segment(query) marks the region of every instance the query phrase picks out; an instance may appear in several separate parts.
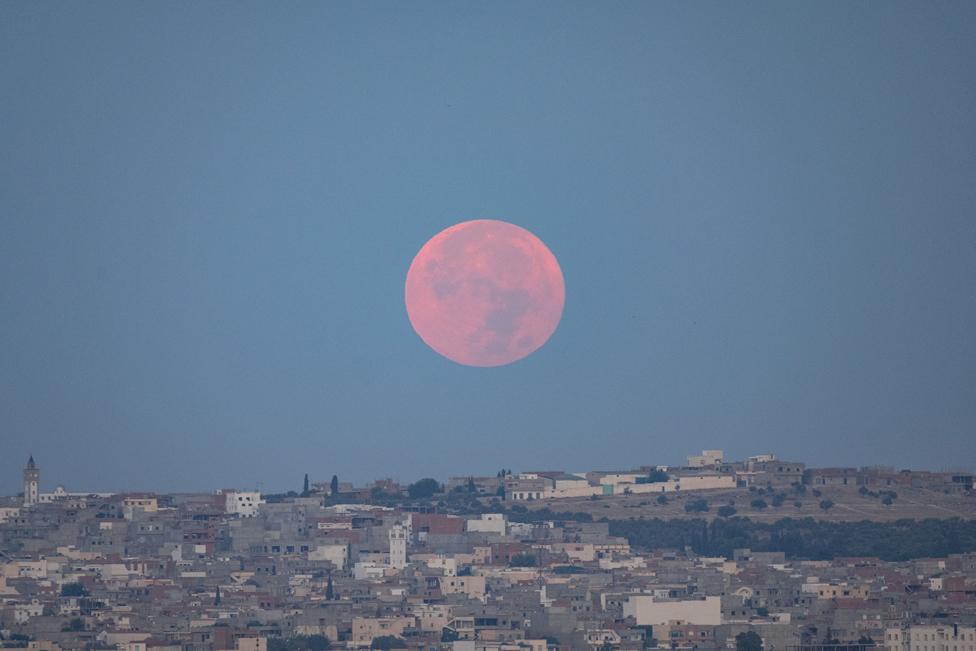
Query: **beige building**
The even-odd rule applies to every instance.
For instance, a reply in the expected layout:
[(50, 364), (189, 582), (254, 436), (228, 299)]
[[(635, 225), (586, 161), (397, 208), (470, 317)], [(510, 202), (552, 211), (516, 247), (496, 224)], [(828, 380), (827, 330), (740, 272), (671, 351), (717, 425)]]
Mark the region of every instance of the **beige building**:
[(352, 642), (358, 647), (368, 647), (375, 637), (386, 636), (402, 636), (404, 629), (416, 626), (416, 617), (397, 617), (371, 618), (355, 617), (352, 624)]
[(863, 600), (868, 598), (870, 593), (870, 588), (866, 585), (851, 585), (845, 582), (839, 583), (815, 583), (806, 583), (802, 588), (802, 592), (812, 593), (816, 595), (818, 599), (826, 600), (835, 599), (859, 599)]
[(486, 580), (485, 576), (479, 575), (470, 575), (466, 576), (458, 576), (442, 577), (440, 581), (440, 586), (442, 594), (464, 594), (470, 597), (479, 599), (484, 597), (485, 593)]
[(724, 454), (722, 450), (703, 450), (701, 455), (687, 456), (687, 466), (693, 468), (712, 467), (723, 462)]
[(659, 599), (650, 595), (631, 595), (624, 604), (624, 617), (633, 616), (638, 626), (659, 626), (674, 622), (680, 622), (689, 624), (717, 626), (721, 624), (721, 598), (717, 596), (708, 596), (703, 599), (679, 600)]
[(902, 628), (887, 628), (884, 643), (888, 651), (976, 651), (976, 628), (970, 627), (948, 625), (944, 626), (925, 625)]

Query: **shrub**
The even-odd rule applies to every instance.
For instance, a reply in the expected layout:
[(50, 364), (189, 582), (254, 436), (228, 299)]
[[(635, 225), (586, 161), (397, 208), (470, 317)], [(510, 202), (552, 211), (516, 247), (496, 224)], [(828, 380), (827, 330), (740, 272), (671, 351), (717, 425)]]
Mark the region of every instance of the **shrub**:
[(684, 507), (685, 512), (696, 513), (706, 512), (710, 509), (707, 500), (703, 499), (695, 499), (686, 503)]

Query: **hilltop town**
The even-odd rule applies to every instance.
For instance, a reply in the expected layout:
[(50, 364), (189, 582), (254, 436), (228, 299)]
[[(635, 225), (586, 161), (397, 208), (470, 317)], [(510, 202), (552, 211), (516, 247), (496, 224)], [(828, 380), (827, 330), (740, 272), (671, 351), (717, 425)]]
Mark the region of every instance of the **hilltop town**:
[(64, 489), (43, 492), (40, 465), (29, 459), (23, 473), (23, 493), (0, 501), (0, 646), (38, 651), (307, 651), (403, 648), (459, 651), (697, 649), (764, 651), (976, 651), (976, 503), (972, 473), (865, 468), (815, 468), (767, 454), (731, 462), (719, 450), (706, 450), (679, 467), (650, 465), (627, 470), (581, 472), (500, 470), (490, 477), (421, 478), (405, 486), (388, 479), (357, 487), (337, 477), (296, 478), (295, 490), (273, 494), (229, 488), (208, 493), (98, 493)]

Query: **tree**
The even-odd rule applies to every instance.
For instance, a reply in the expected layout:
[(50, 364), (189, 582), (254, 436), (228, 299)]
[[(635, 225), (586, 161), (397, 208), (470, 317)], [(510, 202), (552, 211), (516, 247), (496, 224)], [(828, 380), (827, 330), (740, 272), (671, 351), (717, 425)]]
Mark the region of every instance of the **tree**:
[(733, 506), (727, 505), (723, 505), (717, 510), (717, 514), (721, 517), (730, 517), (736, 514), (736, 510)]
[(753, 499), (750, 504), (753, 509), (760, 510), (767, 508), (767, 504), (765, 500), (761, 498)]
[(220, 588), (221, 587), (217, 586), (215, 596), (214, 605), (216, 606), (220, 606), (221, 604), (221, 595)]
[(335, 595), (334, 588), (333, 580), (330, 573), (328, 579), (325, 594), (326, 600), (334, 600)]
[(656, 502), (660, 505), (664, 505), (668, 504), (668, 498), (665, 494), (661, 493), (656, 499)]
[(405, 641), (397, 636), (387, 635), (375, 637), (371, 642), (370, 649), (379, 649), (383, 650), (394, 649), (404, 649), (408, 648)]
[(87, 591), (81, 583), (67, 583), (62, 586), (61, 591), (61, 595), (67, 597), (84, 597), (88, 595)]
[(85, 630), (85, 623), (83, 619), (77, 617), (70, 620), (68, 625), (67, 630), (74, 632), (79, 632)]
[(636, 484), (661, 483), (669, 480), (669, 475), (663, 471), (655, 469), (649, 472), (647, 476), (636, 478)]
[(304, 476), (302, 496), (306, 497), (310, 494), (309, 485), (309, 478), (307, 472)]
[(439, 492), (440, 486), (436, 480), (431, 478), (423, 478), (414, 483), (409, 485), (408, 490), (409, 496), (413, 499), (426, 499), (432, 497), (435, 493)]
[(318, 634), (314, 634), (306, 638), (306, 648), (310, 651), (326, 651), (331, 648), (330, 640), (325, 636)]
[(833, 507), (834, 505), (833, 501), (829, 499), (823, 499), (819, 504), (820, 508), (825, 511), (827, 511)]
[(456, 631), (447, 627), (442, 628), (441, 643), (450, 643), (459, 640), (459, 636)]
[(467, 485), (467, 490), (469, 493), (473, 493), (477, 492), (477, 489), (474, 481), (473, 478), (469, 477)]
[(513, 567), (534, 567), (538, 564), (535, 555), (524, 553), (513, 555), (509, 564)]
[(330, 492), (331, 496), (337, 496), (339, 492), (339, 483), (337, 475), (333, 475), (330, 484)]
[(267, 643), (268, 651), (326, 651), (331, 648), (330, 640), (326, 637), (321, 635), (315, 635), (307, 636), (300, 635), (286, 638), (276, 637), (269, 638)]
[(738, 634), (735, 639), (736, 643), (736, 651), (763, 651), (763, 642), (761, 637), (754, 631), (748, 631), (743, 633)]

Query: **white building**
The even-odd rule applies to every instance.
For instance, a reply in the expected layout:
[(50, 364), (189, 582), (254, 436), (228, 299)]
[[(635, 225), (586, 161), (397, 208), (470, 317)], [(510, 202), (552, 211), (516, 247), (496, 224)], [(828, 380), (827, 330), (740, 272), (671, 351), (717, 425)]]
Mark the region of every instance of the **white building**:
[(53, 493), (39, 493), (39, 477), (40, 471), (31, 455), (23, 472), (23, 507), (30, 507), (39, 504), (50, 503), (72, 498), (98, 497), (102, 498), (111, 497), (114, 493), (74, 492), (67, 492), (65, 488), (59, 485)]
[(249, 492), (245, 491), (224, 491), (225, 501), (225, 512), (229, 514), (236, 514), (242, 517), (254, 517), (258, 515), (260, 504), (264, 503), (259, 492), (253, 491)]
[(354, 564), (353, 569), (354, 579), (358, 581), (382, 579), (384, 577), (387, 567), (373, 561), (361, 561)]
[(480, 519), (469, 519), (466, 523), (466, 528), (468, 532), (492, 533), (499, 535), (505, 535), (506, 531), (506, 519), (504, 514), (494, 513), (481, 514)]

